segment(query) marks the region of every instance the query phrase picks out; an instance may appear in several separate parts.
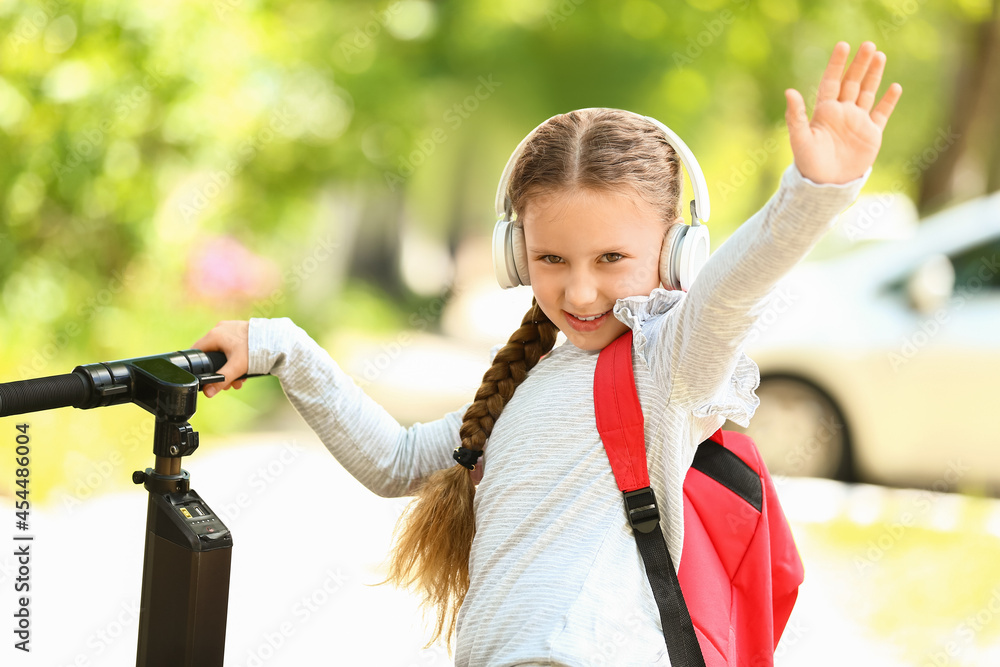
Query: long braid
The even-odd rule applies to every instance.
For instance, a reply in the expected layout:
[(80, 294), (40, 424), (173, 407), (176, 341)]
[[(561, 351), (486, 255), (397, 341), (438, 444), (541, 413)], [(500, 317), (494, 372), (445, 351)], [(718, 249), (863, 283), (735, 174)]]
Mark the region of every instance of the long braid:
[[(459, 464), (431, 474), (420, 487), (397, 526), (397, 540), (390, 557), (388, 581), (422, 592), (424, 606), (435, 609), (437, 620), (431, 643), (443, 637), (449, 644), (454, 634), (457, 613), (469, 588), (469, 558), (475, 530), (473, 503), (475, 487), (468, 470)], [(464, 417), (460, 432), (463, 447), (482, 451), (501, 412), (527, 374), (554, 345), (558, 330), (533, 299), (532, 306), (522, 320), (521, 325), (497, 353)]]

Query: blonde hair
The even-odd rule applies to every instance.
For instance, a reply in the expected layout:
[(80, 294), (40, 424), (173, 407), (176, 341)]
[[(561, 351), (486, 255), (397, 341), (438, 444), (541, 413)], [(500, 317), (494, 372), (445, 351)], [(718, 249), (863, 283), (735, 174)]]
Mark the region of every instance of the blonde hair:
[[(507, 191), (515, 214), (523, 214), (525, 203), (533, 196), (565, 188), (612, 189), (629, 188), (661, 212), (665, 223), (677, 218), (682, 185), (679, 158), (657, 127), (637, 114), (613, 109), (587, 109), (556, 116), (534, 132), (514, 166)], [(390, 556), (388, 581), (421, 592), (425, 606), (436, 610), (436, 622), (430, 644), (442, 638), (449, 644), (454, 634), (457, 614), (469, 587), (469, 558), (475, 533), (474, 486), (467, 468), (457, 465), (434, 473), (423, 482), (396, 528), (396, 542)], [(499, 415), (529, 371), (553, 348), (558, 330), (534, 300), (519, 327), (496, 355), (459, 429), (462, 447), (483, 451)]]

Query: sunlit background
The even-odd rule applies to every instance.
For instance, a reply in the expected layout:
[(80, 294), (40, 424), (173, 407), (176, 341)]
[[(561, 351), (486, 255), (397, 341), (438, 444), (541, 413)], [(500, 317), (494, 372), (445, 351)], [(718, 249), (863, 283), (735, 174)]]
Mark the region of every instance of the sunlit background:
[[(574, 108), (608, 105), (652, 115), (672, 127), (696, 153), (710, 186), (714, 248), (769, 198), (792, 158), (783, 121), (785, 87), (797, 87), (810, 103), (834, 42), (873, 40), (888, 56), (887, 78), (905, 90), (860, 203), (813, 253), (825, 265), (777, 295), (775, 315), (791, 308), (813, 323), (833, 317), (828, 309), (807, 310), (838, 287), (844, 311), (861, 301), (836, 275), (887, 281), (848, 331), (806, 348), (782, 325), (759, 329), (761, 370), (785, 375), (822, 357), (841, 371), (842, 387), (827, 387), (804, 408), (772, 398), (766, 426), (799, 438), (769, 460), (806, 564), (807, 579), (778, 661), (793, 664), (1000, 665), (1000, 509), (1000, 441), (995, 433), (1000, 313), (1000, 200), (981, 198), (1000, 189), (1000, 11), (996, 0), (844, 2), (840, 0), (495, 0), (378, 2), (214, 0), (147, 3), (0, 0), (0, 382), (67, 373), (80, 364), (187, 349), (219, 320), (290, 316), (404, 424), (432, 420), (472, 399), (494, 344), (505, 341), (531, 302), (528, 288), (501, 292), (489, 266), (496, 180), (511, 150), (540, 120)], [(234, 529), (236, 540), (228, 664), (448, 664), (444, 650), (420, 651), (422, 635), (412, 599), (376, 587), (399, 501), (376, 501), (341, 470), (285, 402), (278, 381), (263, 379), (200, 405), (193, 422), (203, 447), (185, 463), (196, 487)], [(51, 568), (38, 572), (37, 654), (3, 651), (24, 665), (130, 664), (136, 621), (116, 610), (138, 599), (144, 494), (131, 484), (130, 471), (152, 465), (150, 416), (133, 406), (83, 412), (66, 409), (0, 420), (0, 444), (14, 443), (15, 423), (32, 424), (31, 498)], [(268, 653), (259, 639), (297, 617), (290, 609), (338, 567), (351, 574), (341, 594)], [(919, 219), (981, 201), (952, 219), (964, 235), (951, 255), (936, 236), (917, 254)], [(836, 262), (889, 245), (897, 274), (875, 275)], [(0, 458), (0, 516), (14, 527), (12, 455)], [(881, 420), (822, 405), (839, 392), (860, 395)], [(0, 573), (0, 613), (14, 608), (9, 557)], [(391, 622), (410, 623), (398, 650), (378, 643)], [(255, 466), (281, 470), (256, 496)], [(352, 509), (368, 502), (380, 508), (377, 521), (358, 521)], [(94, 633), (122, 625), (106, 651)], [(842, 421), (818, 435), (814, 426), (832, 413)], [(297, 551), (278, 547), (287, 529), (296, 535)], [(898, 393), (899, 416), (877, 402)], [(254, 502), (242, 511), (234, 501), (248, 488)], [(855, 267), (890, 264), (873, 253)], [(844, 360), (871, 360), (860, 376)], [(914, 407), (939, 391), (936, 410)], [(73, 600), (59, 597), (63, 582), (74, 586)], [(88, 604), (105, 605), (81, 622)], [(303, 447), (289, 461), (287, 442)], [(130, 519), (107, 527), (107, 516)]]

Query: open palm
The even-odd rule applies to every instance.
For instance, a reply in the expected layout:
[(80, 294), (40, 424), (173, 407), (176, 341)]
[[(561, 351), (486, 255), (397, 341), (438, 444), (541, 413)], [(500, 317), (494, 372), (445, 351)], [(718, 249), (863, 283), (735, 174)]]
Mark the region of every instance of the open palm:
[(854, 60), (841, 78), (851, 48), (846, 42), (837, 42), (820, 83), (812, 119), (808, 119), (802, 95), (793, 88), (785, 91), (787, 105), (786, 118), (795, 163), (802, 175), (817, 183), (845, 183), (861, 176), (871, 167), (880, 149), (883, 131), (903, 90), (898, 83), (893, 83), (877, 105), (873, 106), (885, 66), (885, 55), (877, 51), (872, 41), (862, 44)]

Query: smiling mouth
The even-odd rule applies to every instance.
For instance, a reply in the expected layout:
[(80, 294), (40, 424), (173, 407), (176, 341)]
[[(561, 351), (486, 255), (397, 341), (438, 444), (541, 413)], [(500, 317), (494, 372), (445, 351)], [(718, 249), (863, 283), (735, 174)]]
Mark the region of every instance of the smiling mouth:
[(610, 310), (600, 314), (582, 317), (577, 316), (571, 313), (564, 311), (565, 319), (571, 328), (577, 332), (582, 333), (587, 333), (594, 332), (600, 329), (606, 321), (611, 312)]
[(595, 315), (582, 317), (568, 312), (568, 314), (578, 320), (583, 321), (593, 321), (605, 315), (611, 311), (604, 311), (606, 312)]

